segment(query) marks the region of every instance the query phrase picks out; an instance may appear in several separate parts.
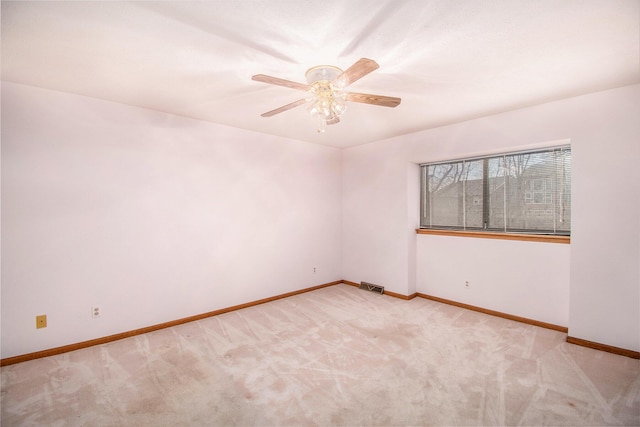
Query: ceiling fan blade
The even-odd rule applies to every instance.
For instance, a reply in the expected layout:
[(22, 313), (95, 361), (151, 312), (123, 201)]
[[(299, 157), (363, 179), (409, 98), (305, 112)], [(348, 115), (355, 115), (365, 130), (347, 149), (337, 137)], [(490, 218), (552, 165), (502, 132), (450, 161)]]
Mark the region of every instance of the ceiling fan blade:
[(334, 116), (334, 118), (332, 119), (327, 120), (324, 122), (328, 125), (331, 125), (336, 124), (340, 122), (340, 120), (338, 116)]
[(389, 107), (394, 107), (398, 106), (401, 102), (401, 98), (378, 95), (358, 93), (348, 92), (346, 95), (346, 100), (349, 101), (370, 104)]
[(341, 74), (334, 80), (334, 84), (338, 85), (338, 86), (343, 88), (351, 84), (366, 75), (380, 67), (375, 61), (365, 58), (361, 58)]
[(294, 108), (307, 102), (307, 100), (305, 99), (301, 99), (285, 105), (273, 110), (261, 114), (262, 117), (270, 117), (272, 116), (288, 110)]
[(310, 89), (308, 85), (287, 80), (269, 76), (261, 74), (256, 75), (252, 76), (252, 80), (281, 86), (288, 87), (294, 89), (306, 91)]

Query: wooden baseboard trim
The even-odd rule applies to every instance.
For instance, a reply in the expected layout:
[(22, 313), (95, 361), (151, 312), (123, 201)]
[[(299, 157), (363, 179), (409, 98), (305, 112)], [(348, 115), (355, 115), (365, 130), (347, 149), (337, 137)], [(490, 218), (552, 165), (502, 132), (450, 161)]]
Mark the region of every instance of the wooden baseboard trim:
[[(494, 316), (561, 332), (568, 333), (568, 327), (561, 326), (505, 313), (487, 309), (442, 298), (420, 293), (416, 293), (409, 295), (404, 295), (392, 292), (386, 291), (383, 294), (409, 301), (415, 297), (419, 297), (446, 304)], [(567, 336), (566, 342), (603, 351), (628, 357), (636, 359), (640, 359), (640, 352), (621, 348), (604, 344), (597, 343), (573, 337)], [(352, 286), (359, 287), (358, 283), (352, 282), (345, 279), (340, 282)]]
[(359, 287), (359, 285), (358, 283), (346, 280), (342, 280), (341, 283), (346, 284), (352, 286)]
[[(122, 339), (163, 329), (254, 306), (331, 286), (341, 284), (359, 287), (357, 283), (346, 280), (340, 280), (328, 283), (250, 302), (159, 324), (95, 339), (12, 357), (0, 359), (0, 366), (5, 366), (45, 357), (61, 354), (97, 345), (104, 344)], [(446, 304), (532, 325), (567, 333), (569, 328), (561, 326), (487, 309), (421, 293), (415, 293), (408, 296), (393, 292), (385, 291), (384, 294), (405, 300), (410, 300), (419, 297)], [(603, 351), (636, 359), (640, 359), (640, 352), (616, 347), (569, 336), (565, 340), (570, 343)]]
[(97, 345), (104, 344), (126, 338), (151, 332), (218, 315), (289, 297), (342, 283), (344, 282), (340, 280), (279, 295), (258, 300), (192, 316), (159, 324), (133, 330), (95, 339), (49, 349), (2, 359), (0, 359), (0, 366), (5, 366), (45, 357), (61, 354)]
[[(466, 309), (515, 321), (561, 332), (568, 333), (568, 328), (566, 327), (517, 316), (466, 304), (442, 298), (420, 293), (416, 293), (409, 295), (404, 295), (384, 290), (384, 294), (394, 297), (406, 300), (410, 300), (416, 297), (419, 297), (446, 304), (455, 306)], [(352, 286), (360, 287), (358, 283), (353, 282), (346, 280), (342, 280), (342, 283)]]
[(420, 293), (416, 296), (434, 301), (478, 312), (511, 320), (561, 332), (568, 333), (568, 328), (566, 327), (522, 317), (483, 308), (442, 298)]
[(582, 346), (611, 353), (628, 357), (636, 359), (640, 359), (640, 352), (603, 344), (590, 341), (574, 337), (568, 336), (567, 335), (566, 342), (573, 344)]
[(416, 293), (409, 295), (405, 295), (388, 291), (385, 291), (384, 294), (397, 298), (399, 298), (405, 300), (410, 300), (416, 297), (417, 297), (417, 293)]

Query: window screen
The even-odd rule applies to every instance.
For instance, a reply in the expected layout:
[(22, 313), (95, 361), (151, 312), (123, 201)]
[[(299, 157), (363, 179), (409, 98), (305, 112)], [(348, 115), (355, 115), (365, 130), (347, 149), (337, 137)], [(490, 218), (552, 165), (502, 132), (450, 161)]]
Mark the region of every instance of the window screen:
[(571, 152), (569, 146), (545, 150), (513, 153), (487, 157), (467, 159), (421, 165), (422, 176), (421, 195), (421, 228), (437, 228), (569, 235), (571, 222)]

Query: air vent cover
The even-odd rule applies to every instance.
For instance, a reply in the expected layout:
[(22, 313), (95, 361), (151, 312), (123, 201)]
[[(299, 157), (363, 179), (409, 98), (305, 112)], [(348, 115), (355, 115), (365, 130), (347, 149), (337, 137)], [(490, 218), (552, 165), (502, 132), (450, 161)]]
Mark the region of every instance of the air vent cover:
[(358, 287), (361, 289), (380, 294), (384, 294), (384, 287), (382, 286), (377, 285), (365, 282), (361, 282), (360, 286)]

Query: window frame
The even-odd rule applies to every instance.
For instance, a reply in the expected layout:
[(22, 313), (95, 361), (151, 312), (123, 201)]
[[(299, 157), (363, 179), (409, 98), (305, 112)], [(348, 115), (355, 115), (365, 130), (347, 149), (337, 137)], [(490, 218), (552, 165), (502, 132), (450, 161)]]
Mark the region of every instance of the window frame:
[[(543, 229), (514, 227), (510, 228), (504, 212), (504, 226), (498, 227), (489, 227), (491, 214), (489, 205), (491, 194), (490, 188), (489, 165), (490, 159), (505, 159), (509, 156), (525, 155), (556, 152), (563, 153), (568, 152), (571, 161), (571, 146), (568, 144), (517, 151), (494, 153), (486, 155), (445, 160), (433, 162), (420, 163), (420, 226), (416, 231), (420, 234), (441, 234), (451, 232), (451, 234), (468, 235), (473, 234), (473, 237), (482, 237), (482, 234), (520, 236), (558, 236), (566, 238), (561, 240), (568, 242), (571, 235), (571, 222), (569, 218), (569, 230), (555, 226), (557, 218), (557, 209), (561, 209), (558, 201), (553, 200), (554, 195), (565, 196), (564, 191), (556, 190), (552, 199), (553, 208), (543, 208), (550, 203), (535, 203), (535, 195), (532, 194), (532, 201), (525, 201), (526, 192), (538, 192), (534, 187), (534, 181), (544, 180), (544, 188), (541, 192), (546, 194), (542, 197), (546, 200), (548, 191), (547, 180), (558, 182), (559, 178), (535, 177), (530, 179), (522, 196), (525, 204), (532, 207), (531, 211), (535, 210), (554, 209), (554, 229)], [(430, 209), (428, 193), (428, 168), (432, 166), (461, 164), (463, 171), (466, 163), (482, 160), (482, 226), (468, 226), (466, 218), (467, 210), (466, 180), (454, 181), (454, 184), (461, 183), (463, 204), (461, 209), (462, 225), (426, 225), (424, 221), (426, 217), (425, 211)], [(571, 207), (571, 162), (568, 168), (562, 168), (563, 173), (569, 172), (569, 211)], [(508, 194), (505, 189), (504, 200), (505, 207), (508, 202), (507, 198)], [(471, 202), (474, 206), (478, 204), (473, 195)]]

